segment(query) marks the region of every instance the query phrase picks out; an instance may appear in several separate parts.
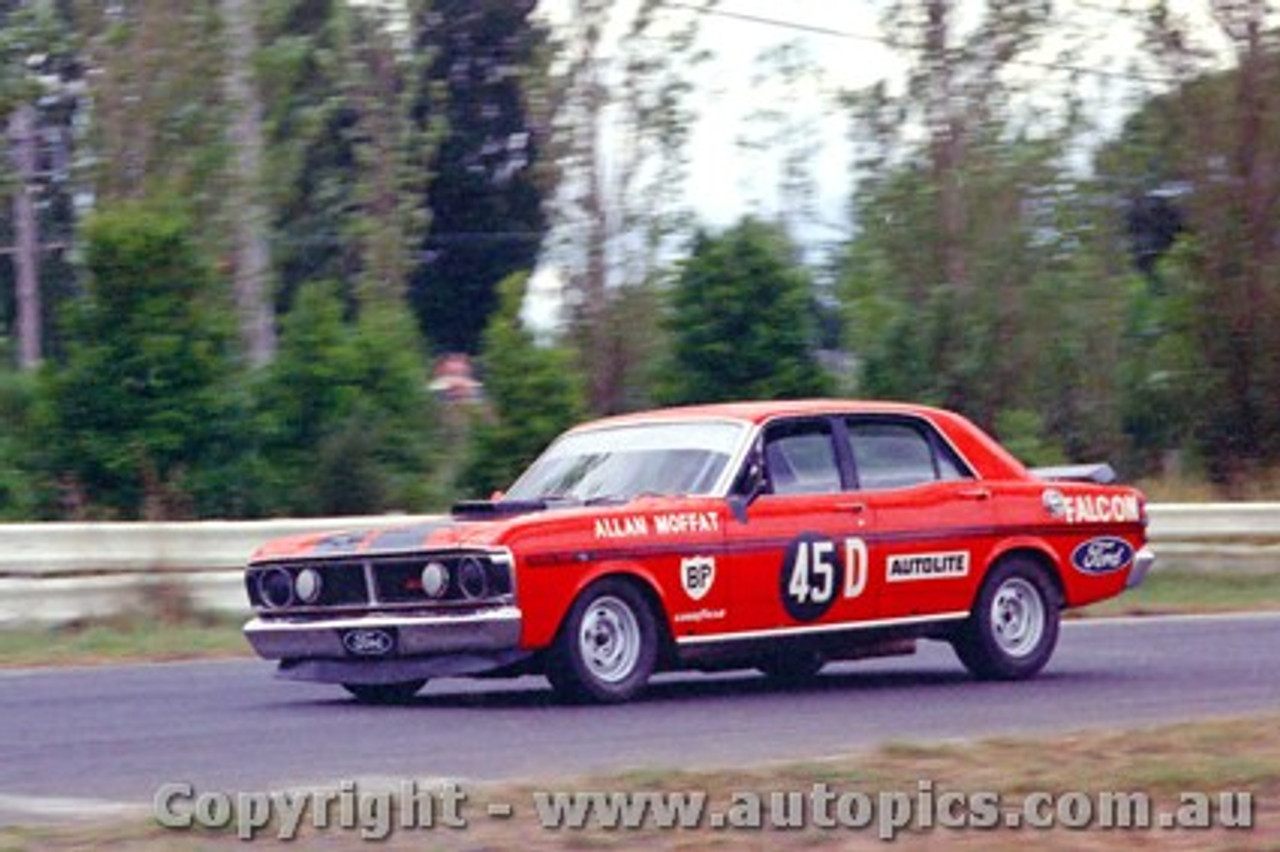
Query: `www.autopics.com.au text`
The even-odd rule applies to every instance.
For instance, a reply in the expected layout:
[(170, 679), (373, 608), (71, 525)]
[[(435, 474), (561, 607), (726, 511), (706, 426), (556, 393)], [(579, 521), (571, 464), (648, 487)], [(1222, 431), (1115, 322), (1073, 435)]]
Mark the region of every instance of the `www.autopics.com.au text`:
[[(1141, 791), (1039, 791), (1011, 797), (994, 791), (945, 790), (929, 780), (920, 780), (913, 791), (842, 790), (822, 782), (803, 790), (737, 791), (719, 796), (703, 791), (533, 791), (522, 804), (537, 826), (546, 831), (631, 831), (675, 829), (725, 831), (808, 828), (866, 832), (888, 842), (904, 831), (1099, 829), (1147, 831), (1253, 828), (1254, 794), (1241, 791), (1189, 791), (1159, 799)], [(332, 788), (246, 792), (199, 791), (189, 782), (162, 784), (153, 797), (153, 816), (162, 827), (177, 830), (197, 828), (231, 832), (245, 841), (267, 832), (282, 840), (294, 839), (305, 829), (350, 831), (371, 842), (388, 838), (395, 831), (464, 830), (478, 820), (518, 820), (522, 805), (493, 799), (477, 802), (456, 782), (429, 784), (407, 779), (397, 784), (363, 784), (347, 780)]]

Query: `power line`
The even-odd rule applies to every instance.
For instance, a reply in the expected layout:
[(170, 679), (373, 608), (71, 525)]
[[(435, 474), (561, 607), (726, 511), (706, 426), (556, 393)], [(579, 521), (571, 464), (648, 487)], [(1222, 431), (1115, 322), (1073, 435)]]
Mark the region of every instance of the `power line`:
[[(709, 7), (697, 6), (680, 2), (671, 2), (668, 6), (707, 16), (711, 16), (811, 34), (896, 47), (901, 45), (886, 36), (854, 32), (828, 27)], [(1101, 68), (1058, 62), (1039, 61), (1027, 59), (1011, 59), (1005, 64), (1044, 70), (1060, 71), (1102, 78), (1172, 85), (1181, 82), (1175, 78), (1130, 72), (1113, 71)]]

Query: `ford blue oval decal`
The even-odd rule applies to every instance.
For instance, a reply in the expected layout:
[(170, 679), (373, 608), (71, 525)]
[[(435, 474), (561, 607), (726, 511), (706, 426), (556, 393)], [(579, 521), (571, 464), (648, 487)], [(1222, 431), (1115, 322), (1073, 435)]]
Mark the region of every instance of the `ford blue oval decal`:
[(352, 655), (368, 657), (385, 656), (391, 654), (395, 646), (394, 634), (387, 630), (375, 628), (362, 628), (345, 631), (342, 635), (342, 642), (347, 651)]
[(1098, 575), (1106, 574), (1126, 569), (1131, 563), (1134, 556), (1134, 549), (1126, 540), (1116, 537), (1097, 537), (1081, 543), (1072, 553), (1071, 560), (1076, 569), (1085, 574)]

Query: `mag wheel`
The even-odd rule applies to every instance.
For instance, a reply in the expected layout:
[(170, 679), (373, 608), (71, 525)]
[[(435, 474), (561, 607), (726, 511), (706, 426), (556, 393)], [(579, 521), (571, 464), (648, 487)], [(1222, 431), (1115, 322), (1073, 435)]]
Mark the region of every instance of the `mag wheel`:
[(990, 573), (983, 584), (969, 619), (953, 639), (953, 645), (961, 661), (975, 676), (985, 679), (1015, 680), (1031, 677), (1040, 671), (1049, 660), (1056, 645), (1059, 628), (1059, 608), (1055, 591), (1044, 569), (1036, 563), (1022, 559), (1013, 559), (1000, 562)]
[(557, 692), (570, 700), (612, 703), (628, 700), (644, 688), (655, 667), (658, 651), (658, 633), (654, 616), (649, 604), (633, 584), (619, 579), (607, 578), (592, 585), (575, 601), (548, 657), (547, 675)]
[(423, 687), (426, 683), (425, 679), (384, 684), (342, 684), (343, 688), (362, 703), (373, 704), (387, 704), (402, 703), (414, 697)]

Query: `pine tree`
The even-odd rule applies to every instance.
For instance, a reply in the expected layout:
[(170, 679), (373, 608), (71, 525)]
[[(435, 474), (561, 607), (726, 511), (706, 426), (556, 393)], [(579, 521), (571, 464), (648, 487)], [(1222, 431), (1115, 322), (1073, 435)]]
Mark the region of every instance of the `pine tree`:
[(660, 394), (669, 404), (764, 398), (771, 399), (825, 395), (832, 383), (812, 354), (816, 337), (811, 315), (812, 281), (794, 259), (794, 249), (778, 230), (748, 217), (721, 235), (698, 234), (690, 257), (682, 266), (671, 297), (668, 320), (673, 342), (673, 358), (660, 387)]
[(544, 159), (546, 124), (537, 114), (528, 88), (532, 77), (546, 73), (547, 31), (532, 16), (533, 0), (437, 0), (413, 4), (412, 28), (415, 52), (425, 57), (412, 118), (421, 129), (443, 125), (430, 193), (432, 230), (424, 242), (422, 262), (414, 270), (411, 297), (421, 325), (438, 351), (478, 352), (486, 322), (497, 307), (497, 284), (513, 272), (533, 269), (547, 228), (543, 197), (549, 177)]
[(472, 434), (467, 464), (460, 481), (464, 493), (484, 498), (495, 489), (504, 489), (561, 432), (582, 416), (582, 402), (567, 353), (559, 349), (539, 347), (519, 316), (529, 276), (517, 273), (504, 280), (499, 286), (500, 304), (485, 331), (481, 358), (486, 394), (492, 408), (491, 415), (477, 423)]

